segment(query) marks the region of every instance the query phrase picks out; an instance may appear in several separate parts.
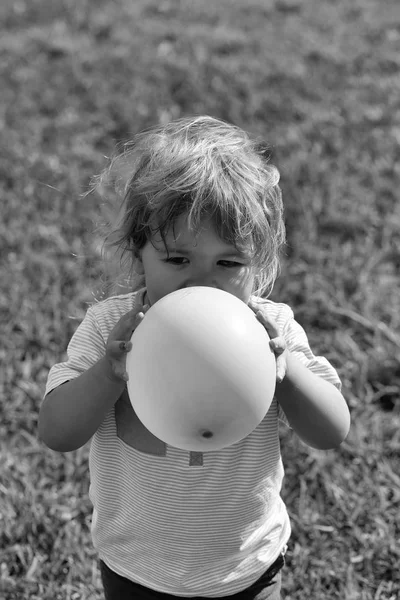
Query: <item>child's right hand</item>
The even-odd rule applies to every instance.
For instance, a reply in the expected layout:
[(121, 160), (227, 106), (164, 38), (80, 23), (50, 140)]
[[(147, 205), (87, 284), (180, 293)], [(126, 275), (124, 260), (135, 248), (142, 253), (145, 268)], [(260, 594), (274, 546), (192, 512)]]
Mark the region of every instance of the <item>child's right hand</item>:
[(111, 331), (108, 338), (106, 348), (106, 357), (111, 367), (114, 376), (127, 382), (129, 377), (126, 371), (126, 354), (131, 350), (132, 346), (130, 339), (133, 333), (143, 319), (145, 314), (149, 308), (148, 304), (144, 306), (141, 305), (123, 315)]

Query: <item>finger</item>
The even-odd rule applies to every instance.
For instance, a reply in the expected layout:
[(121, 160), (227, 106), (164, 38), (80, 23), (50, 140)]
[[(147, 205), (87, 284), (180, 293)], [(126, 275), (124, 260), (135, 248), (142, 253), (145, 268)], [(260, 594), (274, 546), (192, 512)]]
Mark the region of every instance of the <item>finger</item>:
[(131, 336), (136, 328), (144, 318), (144, 312), (138, 312), (140, 313), (130, 311), (130, 313), (126, 313), (126, 315), (124, 315), (125, 323), (123, 324), (123, 328), (120, 332), (119, 337), (125, 337), (125, 334), (129, 340)]
[(248, 307), (256, 313), (259, 309), (260, 311), (260, 305), (253, 300), (251, 298), (248, 303)]
[(129, 376), (127, 372), (122, 369), (120, 369), (114, 368), (113, 371), (115, 375), (116, 376), (123, 380), (127, 382), (129, 380)]
[(285, 339), (282, 336), (278, 336), (270, 340), (269, 344), (274, 353), (278, 355), (278, 356), (282, 354), (286, 350), (287, 346)]
[(124, 346), (124, 343), (129, 344), (133, 334), (144, 318), (144, 313), (139, 313), (129, 318), (130, 319), (124, 323), (121, 323), (114, 335), (119, 338), (110, 343), (117, 345), (119, 352), (129, 352), (131, 345)]
[(135, 322), (136, 318), (140, 315), (142, 315), (142, 316), (147, 312), (149, 308), (148, 304), (144, 305), (140, 304), (123, 315), (122, 319), (128, 322)]
[(132, 325), (131, 336), (135, 330), (142, 321), (143, 320), (145, 316), (143, 312), (141, 312), (137, 314)]
[(143, 304), (144, 303), (140, 303), (136, 306), (136, 310), (135, 308), (136, 312), (138, 309), (144, 312), (146, 312), (150, 307), (149, 303)]
[(125, 381), (128, 381), (129, 377), (123, 366), (119, 363), (115, 361), (112, 365), (112, 369), (115, 376)]
[(128, 352), (130, 351), (132, 347), (132, 343), (129, 341), (122, 341), (120, 342), (119, 343), (119, 349), (123, 352)]
[(277, 323), (273, 320), (266, 316), (263, 312), (259, 310), (256, 314), (257, 318), (266, 329), (271, 339), (274, 338), (279, 337), (280, 333)]
[(117, 358), (113, 358), (113, 357), (110, 352), (110, 349), (108, 349), (107, 354), (108, 361), (110, 365), (112, 372), (114, 376), (125, 381), (128, 381), (129, 377), (126, 371), (125, 370), (125, 365), (121, 363), (121, 361)]
[(282, 355), (277, 357), (276, 362), (276, 377), (277, 383), (281, 383), (283, 380), (286, 374), (286, 359), (285, 355)]
[(130, 341), (119, 340), (110, 342), (107, 346), (107, 353), (109, 356), (118, 360), (128, 352), (129, 352), (132, 346)]

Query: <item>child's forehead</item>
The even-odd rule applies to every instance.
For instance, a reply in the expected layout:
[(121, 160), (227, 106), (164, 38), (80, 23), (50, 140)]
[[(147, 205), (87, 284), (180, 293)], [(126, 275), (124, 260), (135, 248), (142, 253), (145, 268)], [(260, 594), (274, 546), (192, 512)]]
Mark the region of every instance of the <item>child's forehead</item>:
[(250, 240), (245, 241), (233, 238), (228, 239), (219, 233), (216, 225), (210, 216), (205, 216), (195, 229), (188, 226), (187, 215), (180, 215), (175, 221), (162, 231), (158, 228), (154, 230), (151, 238), (151, 242), (155, 249), (161, 251), (167, 250), (172, 251), (177, 249), (182, 250), (186, 249), (189, 250), (199, 245), (209, 248), (213, 248), (216, 252), (228, 254), (237, 254), (238, 252), (244, 256), (249, 257), (253, 255), (253, 248)]
[(153, 235), (153, 240), (158, 244), (164, 244), (164, 242), (170, 247), (177, 246), (182, 247), (189, 246), (196, 246), (201, 239), (213, 242), (219, 245), (230, 247), (233, 245), (220, 237), (214, 224), (210, 218), (204, 218), (196, 229), (188, 227), (187, 219), (183, 218), (178, 218), (167, 230), (163, 231), (163, 236), (159, 230)]
[(222, 247), (231, 248), (232, 244), (220, 238), (216, 232), (212, 230), (206, 230), (204, 229), (197, 232), (193, 231), (183, 232), (174, 232), (171, 230), (165, 233), (163, 238), (160, 232), (158, 232), (153, 237), (153, 241), (158, 246), (164, 247), (164, 243), (169, 248), (173, 248), (177, 247), (182, 248), (186, 248), (195, 247), (203, 241), (211, 242)]

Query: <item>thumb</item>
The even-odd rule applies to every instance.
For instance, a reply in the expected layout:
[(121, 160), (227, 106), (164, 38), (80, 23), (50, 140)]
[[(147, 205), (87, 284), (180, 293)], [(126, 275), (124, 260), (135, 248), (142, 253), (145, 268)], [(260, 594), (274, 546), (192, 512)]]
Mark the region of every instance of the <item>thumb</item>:
[(129, 341), (120, 340), (116, 340), (109, 343), (107, 347), (107, 354), (112, 358), (119, 360), (124, 355), (131, 350), (133, 344)]

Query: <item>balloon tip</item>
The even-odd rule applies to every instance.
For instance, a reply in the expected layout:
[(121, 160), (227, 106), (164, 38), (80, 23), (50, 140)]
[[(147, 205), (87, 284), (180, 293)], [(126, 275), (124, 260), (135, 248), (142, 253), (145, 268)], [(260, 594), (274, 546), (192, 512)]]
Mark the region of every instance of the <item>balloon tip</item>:
[(208, 439), (212, 438), (214, 434), (209, 430), (205, 430), (201, 432), (201, 436), (206, 439)]

